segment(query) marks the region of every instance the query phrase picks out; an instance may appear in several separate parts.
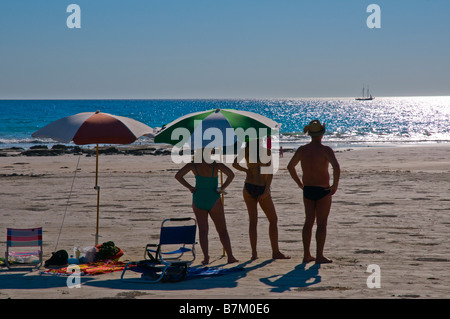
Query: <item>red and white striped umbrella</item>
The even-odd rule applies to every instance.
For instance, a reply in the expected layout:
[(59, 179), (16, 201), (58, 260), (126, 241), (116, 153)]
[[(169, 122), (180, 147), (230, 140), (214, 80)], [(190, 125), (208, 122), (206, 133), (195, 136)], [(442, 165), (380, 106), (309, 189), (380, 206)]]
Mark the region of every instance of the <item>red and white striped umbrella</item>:
[(98, 185), (98, 144), (128, 144), (133, 142), (140, 137), (144, 135), (153, 136), (153, 129), (146, 125), (133, 119), (95, 111), (97, 112), (88, 112), (80, 113), (60, 119), (51, 123), (32, 134), (33, 137), (48, 138), (64, 143), (68, 143), (72, 141), (77, 145), (96, 144), (96, 169), (95, 188), (97, 191), (97, 220), (95, 240), (95, 244), (98, 245), (99, 213), (99, 208), (100, 188)]
[(146, 125), (133, 119), (100, 112), (88, 112), (80, 113), (60, 119), (51, 123), (32, 134), (33, 137), (50, 138), (60, 142), (67, 143), (73, 141), (76, 145), (95, 144), (128, 144), (133, 142), (140, 137), (144, 135), (149, 135), (153, 134), (153, 129)]

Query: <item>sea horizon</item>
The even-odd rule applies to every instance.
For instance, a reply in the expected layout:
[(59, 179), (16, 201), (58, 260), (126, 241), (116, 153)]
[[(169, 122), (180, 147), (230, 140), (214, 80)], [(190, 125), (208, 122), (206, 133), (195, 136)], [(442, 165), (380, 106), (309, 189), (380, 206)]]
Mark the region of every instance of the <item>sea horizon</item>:
[[(102, 100), (116, 100), (120, 101), (127, 100), (266, 100), (305, 99), (354, 99), (358, 97), (357, 95), (353, 96), (313, 96), (291, 97), (150, 97), (134, 98), (130, 97), (116, 98), (87, 97), (83, 98), (78, 97), (74, 98), (66, 97), (57, 98), (53, 97), (43, 98), (0, 98), (0, 101), (60, 101), (73, 100), (77, 101)], [(374, 96), (375, 99), (388, 98), (416, 98), (439, 97), (450, 97), (450, 95), (425, 95), (398, 95)]]

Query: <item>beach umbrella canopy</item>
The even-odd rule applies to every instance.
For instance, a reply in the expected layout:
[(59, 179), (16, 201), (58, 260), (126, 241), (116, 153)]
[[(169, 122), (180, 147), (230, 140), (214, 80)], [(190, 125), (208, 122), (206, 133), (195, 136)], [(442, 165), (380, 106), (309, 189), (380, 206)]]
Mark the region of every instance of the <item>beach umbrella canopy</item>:
[[(183, 141), (187, 134), (183, 135), (181, 129), (188, 133), (189, 140), (184, 140), (193, 149), (208, 147), (220, 147), (230, 145), (234, 145), (237, 141), (244, 142), (238, 133), (238, 129), (242, 129), (240, 132), (252, 133), (250, 138), (260, 138), (271, 135), (280, 129), (280, 124), (268, 118), (256, 113), (230, 109), (213, 109), (207, 111), (192, 113), (188, 114), (177, 119), (164, 126), (155, 136), (155, 143), (166, 143), (176, 145)], [(216, 136), (213, 140), (211, 135), (220, 132), (222, 139)]]
[(97, 112), (88, 112), (80, 113), (59, 119), (49, 124), (32, 134), (33, 137), (44, 138), (49, 138), (64, 143), (68, 143), (72, 141), (78, 145), (96, 144), (96, 171), (95, 188), (97, 191), (97, 222), (95, 240), (95, 244), (98, 245), (99, 205), (100, 188), (98, 185), (98, 144), (130, 144), (143, 135), (153, 136), (153, 129), (146, 125), (133, 119), (129, 118), (96, 111)]
[(128, 144), (133, 142), (141, 136), (153, 133), (153, 129), (146, 125), (133, 119), (129, 118), (96, 111), (97, 112), (88, 112), (80, 113), (63, 118), (51, 123), (32, 134), (33, 137), (46, 138), (50, 138), (59, 142), (68, 143), (72, 141), (77, 145), (96, 144)]

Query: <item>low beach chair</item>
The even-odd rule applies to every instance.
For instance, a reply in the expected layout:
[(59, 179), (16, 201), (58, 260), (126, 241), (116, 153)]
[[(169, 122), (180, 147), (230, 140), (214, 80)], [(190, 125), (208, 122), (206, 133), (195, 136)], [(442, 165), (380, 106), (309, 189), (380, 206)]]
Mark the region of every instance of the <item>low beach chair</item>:
[(160, 232), (159, 244), (147, 244), (144, 253), (144, 260), (136, 262), (127, 263), (120, 278), (123, 279), (126, 271), (129, 270), (142, 273), (140, 282), (157, 282), (162, 281), (173, 282), (183, 280), (186, 276), (189, 265), (195, 260), (196, 229), (197, 227), (195, 218), (170, 218), (163, 221), (161, 225)]
[(11, 270), (11, 266), (33, 266), (38, 269), (42, 264), (43, 257), (42, 236), (42, 227), (37, 228), (21, 229), (11, 228), (7, 228), (7, 249), (5, 255), (5, 265)]

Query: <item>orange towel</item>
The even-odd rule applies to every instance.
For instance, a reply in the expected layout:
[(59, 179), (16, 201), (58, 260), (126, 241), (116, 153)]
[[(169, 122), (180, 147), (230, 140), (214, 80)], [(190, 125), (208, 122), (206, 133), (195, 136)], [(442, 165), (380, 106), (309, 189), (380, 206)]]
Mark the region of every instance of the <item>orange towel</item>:
[[(80, 269), (81, 275), (96, 275), (113, 272), (118, 271), (122, 271), (125, 267), (127, 263), (116, 261), (103, 261), (101, 262), (97, 262), (86, 264), (78, 265)], [(66, 275), (68, 276), (74, 273), (71, 271), (67, 272), (67, 267), (56, 269), (50, 269), (43, 272), (45, 274)]]

